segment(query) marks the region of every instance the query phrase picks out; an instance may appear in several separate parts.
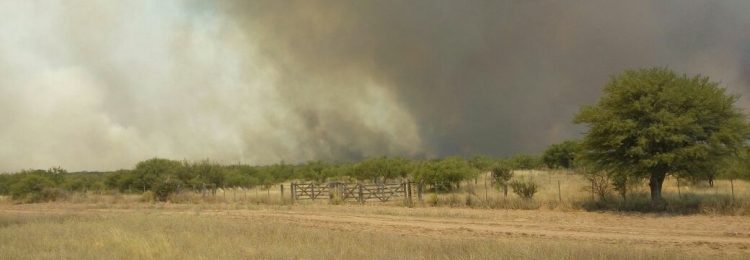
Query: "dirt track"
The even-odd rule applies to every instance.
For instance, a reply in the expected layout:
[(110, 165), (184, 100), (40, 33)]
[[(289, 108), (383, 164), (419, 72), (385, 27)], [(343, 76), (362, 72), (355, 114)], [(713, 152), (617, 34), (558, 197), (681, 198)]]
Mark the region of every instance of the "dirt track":
[(750, 253), (750, 218), (725, 216), (680, 216), (620, 215), (607, 213), (505, 210), (437, 209), (410, 209), (387, 207), (356, 207), (338, 206), (318, 207), (298, 206), (290, 208), (226, 209), (200, 209), (180, 207), (169, 207), (158, 209), (93, 209), (64, 207), (26, 206), (0, 206), (0, 213), (19, 214), (100, 214), (142, 211), (159, 214), (178, 214), (207, 215), (252, 221), (274, 221), (309, 227), (354, 232), (380, 232), (419, 236), (427, 236), (451, 239), (462, 238), (466, 239), (509, 238), (517, 239), (591, 243), (601, 243), (687, 250), (713, 251), (717, 253)]

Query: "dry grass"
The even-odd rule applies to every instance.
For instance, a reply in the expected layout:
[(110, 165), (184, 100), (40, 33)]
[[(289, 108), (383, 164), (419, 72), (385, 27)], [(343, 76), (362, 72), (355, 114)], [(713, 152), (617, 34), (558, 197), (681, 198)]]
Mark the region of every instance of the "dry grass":
[[(399, 198), (387, 203), (329, 205), (329, 200), (298, 201), (292, 206), (287, 183), (283, 198), (277, 185), (271, 189), (234, 189), (220, 190), (214, 195), (186, 192), (176, 195), (171, 203), (152, 203), (140, 195), (108, 194), (70, 194), (65, 200), (47, 204), (15, 205), (6, 197), (0, 197), (0, 259), (321, 259), (611, 259), (679, 259), (704, 258), (741, 259), (747, 255), (726, 254), (725, 249), (714, 249), (712, 243), (695, 245), (709, 250), (679, 250), (696, 246), (677, 241), (678, 247), (650, 244), (652, 240), (638, 236), (633, 245), (616, 242), (622, 234), (650, 232), (659, 227), (689, 233), (697, 239), (710, 230), (726, 230), (712, 235), (721, 240), (734, 231), (750, 235), (750, 229), (742, 225), (744, 217), (684, 216), (669, 217), (637, 214), (621, 215), (581, 212), (581, 202), (590, 200), (591, 194), (584, 189), (588, 184), (581, 176), (562, 172), (516, 172), (516, 175), (534, 179), (542, 188), (532, 201), (522, 200), (510, 192), (506, 198), (498, 189), (484, 186), (484, 179), (461, 184), (462, 190), (453, 194), (424, 194), (424, 200), (407, 209)], [(665, 184), (665, 196), (670, 200), (688, 203), (696, 198), (717, 200), (724, 204), (730, 193), (729, 181), (718, 180), (715, 187), (680, 185), (679, 196), (675, 179), (669, 179)], [(745, 203), (750, 187), (747, 182), (734, 181), (736, 203)], [(746, 215), (748, 211), (739, 211), (736, 204), (723, 211), (699, 211), (711, 215)], [(586, 239), (594, 226), (612, 239), (609, 243)], [(527, 232), (546, 232), (551, 229), (555, 232), (574, 232), (558, 238), (528, 236)], [(738, 250), (736, 243), (720, 244), (746, 254), (746, 243), (742, 241)], [(352, 220), (382, 222), (383, 226), (359, 226), (366, 223), (347, 222)], [(311, 224), (314, 218), (329, 218), (324, 225)], [(532, 209), (536, 211), (484, 210), (472, 208), (501, 209)], [(401, 229), (421, 225), (421, 231), (406, 232)], [(632, 231), (622, 232), (618, 227), (634, 227)], [(669, 239), (681, 239), (681, 234), (670, 234)], [(703, 205), (704, 209), (718, 209), (717, 205)], [(506, 227), (513, 232), (489, 230)], [(607, 223), (621, 220), (626, 222), (612, 225)], [(447, 226), (433, 229), (437, 222)], [(451, 225), (460, 225), (459, 229), (446, 228)], [(289, 216), (314, 216), (309, 219)], [(467, 230), (464, 226), (472, 226), (477, 230)], [(338, 223), (338, 218), (350, 218)], [(681, 223), (689, 218), (692, 223)], [(643, 230), (637, 228), (649, 223)], [(413, 219), (402, 223), (401, 219)]]
[(335, 230), (293, 225), (269, 219), (250, 221), (240, 218), (219, 217), (196, 214), (164, 215), (149, 211), (114, 214), (80, 215), (20, 215), (0, 214), (0, 259), (354, 259), (358, 258), (373, 259), (688, 259), (702, 257), (674, 250), (638, 249), (600, 243), (574, 243), (524, 239), (477, 239), (469, 237), (440, 238), (367, 231)]

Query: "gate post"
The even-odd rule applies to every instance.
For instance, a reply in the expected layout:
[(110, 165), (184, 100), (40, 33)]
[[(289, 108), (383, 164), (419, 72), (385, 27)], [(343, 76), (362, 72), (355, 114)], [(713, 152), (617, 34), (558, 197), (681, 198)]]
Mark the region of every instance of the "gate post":
[(408, 180), (407, 179), (406, 185), (408, 201), (409, 201), (409, 205), (410, 207), (413, 203), (412, 197), (411, 182)]
[(311, 195), (311, 200), (313, 200), (314, 201), (316, 197), (315, 190), (315, 183), (313, 182), (312, 181), (310, 185)]
[(421, 202), (423, 202), (423, 193), (424, 185), (422, 181), (420, 181), (417, 185), (418, 200)]
[(327, 186), (329, 194), (329, 203), (330, 205), (333, 201), (334, 195), (333, 193), (334, 189), (331, 184), (332, 183), (328, 183)]
[(296, 199), (296, 187), (295, 182), (291, 182), (290, 187), (291, 197), (291, 201), (293, 205)]
[(358, 190), (359, 200), (361, 204), (364, 204), (365, 201), (364, 200), (362, 185), (363, 184), (357, 184), (358, 188)]
[(407, 187), (408, 186), (407, 183), (402, 181), (401, 186), (403, 188), (403, 192), (404, 202), (408, 207), (410, 203), (409, 202)]

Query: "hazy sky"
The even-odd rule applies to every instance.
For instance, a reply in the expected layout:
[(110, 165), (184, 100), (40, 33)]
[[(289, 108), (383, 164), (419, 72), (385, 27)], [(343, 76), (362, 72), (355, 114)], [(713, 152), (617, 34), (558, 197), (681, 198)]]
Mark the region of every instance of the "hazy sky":
[(426, 157), (451, 155), (535, 153), (550, 144), (579, 136), (585, 129), (570, 122), (580, 106), (596, 102), (607, 79), (627, 68), (662, 66), (690, 74), (701, 73), (717, 80), (733, 94), (745, 93), (739, 104), (750, 112), (750, 5), (750, 1), (392, 1), (200, 1), (137, 0), (121, 1), (86, 0), (70, 1), (4, 0), (0, 2), (0, 171), (59, 166), (72, 170), (106, 170), (132, 167), (137, 161), (156, 156), (177, 159), (254, 163), (295, 162), (313, 159), (344, 160), (383, 155)]

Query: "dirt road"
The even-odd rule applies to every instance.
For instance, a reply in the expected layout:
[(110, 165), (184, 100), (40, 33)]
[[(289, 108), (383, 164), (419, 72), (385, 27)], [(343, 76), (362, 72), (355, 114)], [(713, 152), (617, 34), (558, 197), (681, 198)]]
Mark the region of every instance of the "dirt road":
[(433, 208), (417, 208), (338, 206), (259, 207), (248, 209), (225, 208), (221, 209), (169, 206), (157, 208), (91, 208), (76, 206), (43, 205), (22, 205), (0, 206), (0, 214), (117, 214), (138, 211), (145, 211), (156, 214), (188, 214), (241, 219), (249, 221), (274, 221), (302, 226), (351, 232), (380, 232), (400, 234), (406, 236), (427, 236), (451, 239), (459, 238), (480, 239), (515, 239), (614, 244), (628, 246), (640, 246), (686, 250), (714, 251), (718, 253), (750, 253), (750, 218), (745, 217), (696, 215), (690, 216), (622, 215), (610, 213), (567, 212), (536, 210), (492, 210)]

